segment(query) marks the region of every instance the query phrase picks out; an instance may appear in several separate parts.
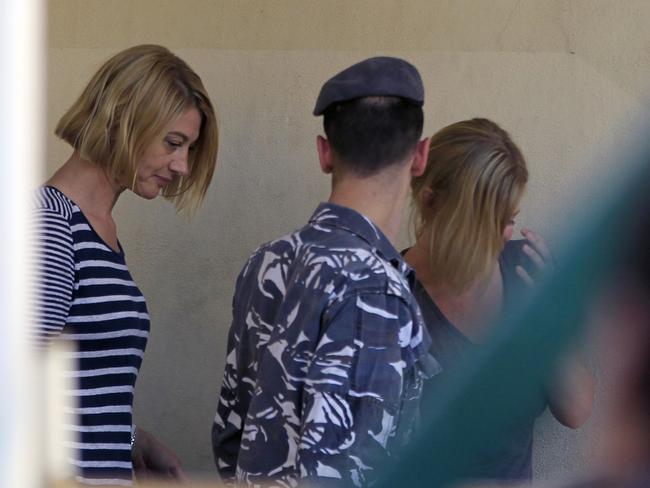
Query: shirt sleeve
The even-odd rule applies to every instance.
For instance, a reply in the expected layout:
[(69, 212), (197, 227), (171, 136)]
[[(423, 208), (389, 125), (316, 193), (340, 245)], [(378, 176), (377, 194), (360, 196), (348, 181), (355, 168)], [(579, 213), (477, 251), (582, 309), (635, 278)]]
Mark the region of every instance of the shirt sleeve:
[(251, 360), (239, 349), (243, 341), (248, 341), (246, 326), (238, 320), (242, 306), (238, 302), (246, 277), (246, 265), (236, 282), (233, 300), (233, 321), (229, 331), (225, 364), (221, 389), (211, 433), (213, 454), (214, 461), (221, 478), (227, 485), (234, 485), (236, 478), (236, 469), (244, 426), (244, 422), (250, 401), (254, 393), (251, 381), (243, 381), (250, 366)]
[[(229, 341), (223, 382), (212, 429), (212, 445), (215, 464), (222, 480), (229, 484), (234, 484), (238, 457), (244, 424), (246, 403), (241, 402), (238, 393), (238, 388), (248, 388), (240, 379), (236, 364), (237, 353), (235, 347), (235, 342), (231, 336)], [(246, 398), (251, 398), (249, 393)]]
[[(395, 296), (377, 293), (358, 295), (348, 298), (326, 315), (323, 334), (317, 346), (313, 360), (308, 370), (303, 402), (303, 415), (298, 450), (298, 463), (301, 477), (316, 485), (340, 485), (342, 481), (359, 486), (370, 484), (377, 474), (378, 467), (384, 465), (392, 457), (390, 444), (399, 427), (405, 388), (409, 387), (405, 378), (412, 376), (414, 365), (405, 359), (413, 325), (412, 311), (402, 299)], [(401, 419), (407, 423), (413, 419)]]
[(32, 342), (38, 346), (46, 345), (53, 338), (59, 335), (67, 320), (72, 300), (75, 273), (73, 241), (69, 222), (64, 216), (53, 210), (46, 208), (33, 210), (31, 217), (31, 227), (32, 231), (29, 258), (33, 273), (30, 285), (32, 323), (35, 329), (32, 334)]

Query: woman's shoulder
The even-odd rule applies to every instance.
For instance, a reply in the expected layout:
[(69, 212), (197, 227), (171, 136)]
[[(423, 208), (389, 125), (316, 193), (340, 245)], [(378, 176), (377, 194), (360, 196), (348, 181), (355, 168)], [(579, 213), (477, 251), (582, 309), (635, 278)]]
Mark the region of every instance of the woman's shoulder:
[(68, 197), (59, 190), (50, 186), (40, 186), (33, 194), (32, 208), (34, 212), (40, 214), (41, 218), (48, 219), (64, 220), (68, 221), (72, 218), (74, 203)]

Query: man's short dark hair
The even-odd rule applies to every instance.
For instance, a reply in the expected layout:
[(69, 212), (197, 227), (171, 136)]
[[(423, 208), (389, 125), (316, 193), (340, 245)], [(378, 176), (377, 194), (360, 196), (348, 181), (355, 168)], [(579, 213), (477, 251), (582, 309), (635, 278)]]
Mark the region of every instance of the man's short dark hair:
[(355, 99), (330, 105), (324, 113), (324, 130), (332, 148), (344, 166), (360, 176), (369, 176), (395, 163), (404, 161), (413, 151), (422, 134), (423, 124), (423, 112), (421, 106), (403, 98), (390, 96), (374, 96)]

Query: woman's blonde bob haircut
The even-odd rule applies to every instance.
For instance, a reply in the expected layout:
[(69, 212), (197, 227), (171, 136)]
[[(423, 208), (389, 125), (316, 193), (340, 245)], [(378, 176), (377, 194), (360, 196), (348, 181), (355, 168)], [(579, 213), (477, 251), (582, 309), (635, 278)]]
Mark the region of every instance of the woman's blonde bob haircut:
[(188, 161), (188, 176), (175, 178), (161, 193), (179, 209), (193, 210), (201, 203), (214, 173), (218, 147), (218, 131), (215, 112), (200, 78), (187, 64), (164, 47), (156, 45), (138, 45), (117, 53), (105, 63), (92, 78), (79, 98), (58, 122), (55, 134), (70, 144), (83, 158), (103, 167), (112, 179), (119, 182), (134, 182), (139, 161), (147, 148), (164, 130), (167, 125), (189, 108), (194, 107), (200, 112), (202, 120), (200, 134)]
[(423, 175), (412, 180), (416, 236), (428, 239), (429, 262), (434, 283), (447, 286), (460, 293), (473, 283), (489, 277), (504, 245), (503, 234), (505, 228), (512, 219), (524, 191), (528, 178), (528, 173), (523, 155), (506, 132), (490, 120), (477, 118), (455, 123), (444, 128), (432, 136), (426, 169)]

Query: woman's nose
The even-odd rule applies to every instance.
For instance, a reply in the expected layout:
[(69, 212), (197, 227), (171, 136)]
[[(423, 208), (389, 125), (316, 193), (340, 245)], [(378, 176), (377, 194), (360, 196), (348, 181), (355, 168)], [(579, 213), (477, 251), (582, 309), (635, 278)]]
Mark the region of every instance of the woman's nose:
[(182, 176), (187, 176), (189, 169), (188, 161), (189, 157), (188, 150), (184, 150), (171, 162), (170, 166), (170, 170), (176, 174)]

